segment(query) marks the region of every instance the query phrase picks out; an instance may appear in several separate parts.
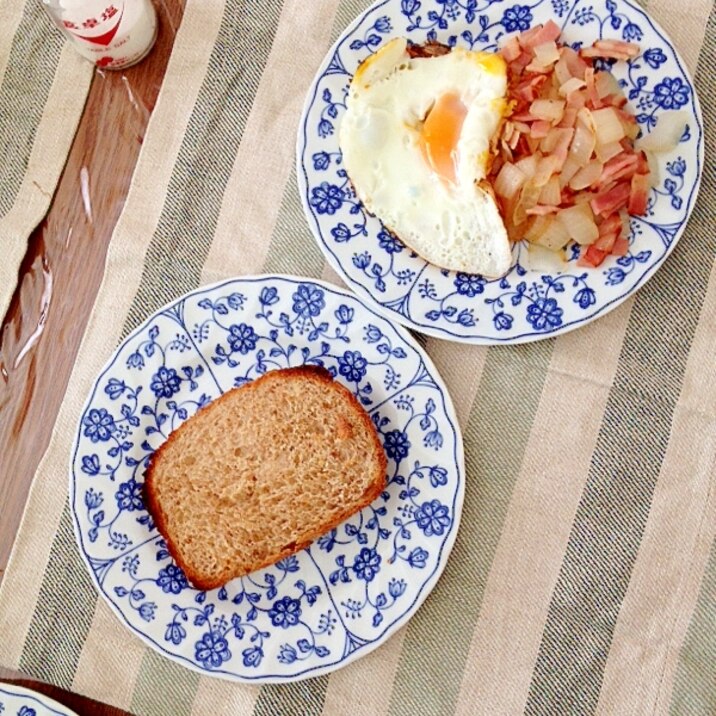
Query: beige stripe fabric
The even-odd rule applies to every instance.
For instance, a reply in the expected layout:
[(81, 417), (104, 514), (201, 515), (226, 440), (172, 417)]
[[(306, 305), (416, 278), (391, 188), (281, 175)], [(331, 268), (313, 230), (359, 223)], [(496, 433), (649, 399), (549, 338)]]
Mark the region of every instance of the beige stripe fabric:
[[(639, 296), (589, 326), (560, 338), (523, 346), (484, 348), (419, 337), (449, 388), (464, 435), (467, 471), (465, 507), (455, 549), (437, 586), (412, 620), (376, 651), (335, 673), (287, 685), (235, 684), (202, 676), (160, 656), (128, 631), (96, 593), (73, 541), (65, 475), (73, 436), (83, 400), (114, 346), (154, 308), (202, 283), (242, 274), (281, 272), (313, 276), (340, 283), (311, 236), (296, 189), (295, 134), (305, 94), (330, 44), (370, 0), (269, 0), (258, 14), (252, 0), (188, 0), (160, 96), (149, 126), (127, 202), (110, 244), (107, 269), (50, 445), (37, 474), (9, 568), (0, 587), (0, 662), (140, 715), (354, 716), (571, 714), (700, 714), (716, 700), (712, 655), (716, 653), (713, 594), (716, 577), (716, 370), (716, 272), (706, 206), (716, 201), (716, 177), (708, 164), (700, 207), (676, 254)], [(684, 0), (677, 14), (666, 0), (650, 0), (649, 9), (667, 27), (696, 75), (712, 133), (716, 85), (710, 75), (716, 42), (709, 0)], [(579, 620), (591, 592), (614, 600), (589, 624)], [(584, 552), (603, 529), (613, 529), (614, 550), (596, 555)], [(653, 409), (655, 436), (627, 410), (631, 401)], [(623, 431), (642, 436), (652, 452), (618, 442)], [(608, 482), (619, 470), (618, 443), (633, 473)], [(618, 569), (624, 595), (602, 588), (615, 580), (610, 568)], [(0, 27), (0, 79), (2, 83), (3, 51), (12, 45)], [(586, 638), (576, 645), (563, 632), (567, 623)], [(698, 288), (683, 302), (677, 296), (680, 283)], [(22, 2), (11, 0), (0, 8), (0, 21)], [(678, 312), (688, 303), (685, 327), (679, 325)], [(610, 490), (629, 499), (609, 502)], [(662, 322), (649, 331), (646, 319)], [(50, 78), (47, 97), (57, 89)], [(423, 0), (425, 14), (434, 0)]]
[[(698, 582), (692, 575), (703, 573), (710, 545), (716, 535), (716, 512), (713, 497), (716, 482), (716, 372), (703, 370), (704, 364), (713, 360), (714, 337), (716, 333), (716, 269), (712, 272), (710, 285), (673, 422), (671, 437), (655, 493), (650, 517), (629, 588), (623, 603), (607, 665), (599, 705), (599, 713), (607, 715), (620, 708), (628, 713), (651, 714), (658, 699), (667, 701), (672, 687), (676, 665), (675, 653), (668, 653), (680, 644), (678, 624), (683, 622), (683, 615), (693, 611), (698, 593)], [(650, 643), (645, 645), (637, 637), (641, 634), (650, 634)]]
[(592, 454), (631, 308), (629, 303), (579, 333), (571, 334), (557, 340), (517, 482), (490, 573), (481, 610), (466, 663), (457, 711), (461, 714), (509, 715), (523, 711), (548, 606)]
[(84, 105), (93, 74), (93, 67), (73, 51), (36, 2), (13, 0), (0, 6), (0, 152), (3, 160), (0, 170), (0, 249), (4, 258), (0, 265), (0, 317), (4, 316), (17, 285), (19, 268), (26, 251), (28, 237), (46, 213), (69, 152)]

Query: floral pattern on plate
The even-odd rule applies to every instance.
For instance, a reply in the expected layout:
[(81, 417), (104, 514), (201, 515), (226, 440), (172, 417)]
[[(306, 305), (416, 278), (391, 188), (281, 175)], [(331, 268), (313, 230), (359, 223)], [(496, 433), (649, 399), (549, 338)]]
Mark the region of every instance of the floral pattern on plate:
[(75, 713), (64, 706), (40, 693), (35, 692), (15, 684), (5, 683), (0, 683), (0, 716), (75, 716)]
[[(158, 651), (204, 673), (237, 680), (282, 681), (328, 672), (375, 648), (412, 615), (437, 581), (455, 537), (462, 503), (464, 474), (461, 439), (449, 396), (427, 356), (404, 331), (341, 290), (316, 281), (277, 277), (241, 278), (198, 290), (159, 311), (123, 342), (95, 384), (80, 420), (70, 473), (72, 509), (79, 545), (96, 585), (123, 622)], [(209, 592), (194, 590), (171, 557), (142, 501), (143, 472), (151, 455), (176, 427), (215, 397), (270, 370), (306, 364), (323, 365), (356, 395), (373, 420), (388, 456), (388, 486), (374, 503), (294, 556)]]
[[(442, 338), (482, 344), (515, 343), (537, 340), (576, 328), (611, 310), (644, 284), (670, 253), (683, 231), (695, 201), (703, 164), (703, 126), (695, 89), (678, 54), (662, 30), (631, 0), (536, 0), (516, 3), (509, 0), (382, 0), (371, 7), (348, 28), (328, 54), (308, 94), (298, 134), (297, 151), (299, 190), (311, 229), (327, 259), (356, 293), (405, 326)], [(349, 82), (359, 63), (392, 37), (402, 35), (419, 44), (432, 39), (477, 50), (496, 50), (509, 33), (522, 32), (551, 18), (561, 24), (564, 39), (576, 47), (607, 37), (640, 43), (641, 54), (628, 64), (601, 60), (601, 67), (612, 70), (622, 85), (643, 132), (652, 132), (664, 111), (685, 110), (691, 116), (677, 149), (661, 158), (659, 182), (651, 194), (646, 216), (631, 219), (630, 252), (624, 257), (610, 257), (600, 269), (586, 269), (576, 266), (577, 252), (573, 251), (562, 272), (532, 271), (529, 253), (523, 244), (514, 245), (512, 270), (498, 281), (446, 271), (428, 264), (389, 234), (375, 217), (369, 216), (357, 198), (342, 164), (336, 131), (346, 107)]]

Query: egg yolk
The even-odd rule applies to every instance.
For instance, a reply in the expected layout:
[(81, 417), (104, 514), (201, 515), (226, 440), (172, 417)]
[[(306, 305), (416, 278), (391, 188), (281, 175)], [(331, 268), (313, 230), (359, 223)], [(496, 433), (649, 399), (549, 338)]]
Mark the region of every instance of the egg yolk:
[(427, 162), (434, 172), (444, 179), (454, 183), (456, 179), (456, 164), (457, 144), (461, 134), (463, 123), (467, 114), (467, 108), (456, 93), (448, 93), (439, 97), (425, 119), (421, 134), (421, 145)]

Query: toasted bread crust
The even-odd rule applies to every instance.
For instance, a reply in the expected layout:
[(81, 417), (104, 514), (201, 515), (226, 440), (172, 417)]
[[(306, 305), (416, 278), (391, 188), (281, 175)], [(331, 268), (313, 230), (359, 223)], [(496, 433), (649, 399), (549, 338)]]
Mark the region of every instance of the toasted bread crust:
[(362, 499), (348, 507), (336, 517), (310, 533), (304, 541), (267, 556), (265, 560), (253, 564), (248, 568), (227, 572), (216, 580), (205, 579), (194, 571), (181, 556), (168, 529), (166, 516), (158, 499), (154, 485), (155, 472), (166, 454), (167, 448), (186, 426), (189, 421), (182, 423), (155, 452), (151, 457), (145, 475), (143, 494), (145, 504), (173, 559), (183, 571), (190, 583), (202, 590), (210, 590), (221, 586), (230, 580), (267, 566), (306, 548), (317, 538), (333, 529), (351, 515), (366, 507), (378, 497), (386, 487), (387, 457), (371, 419), (355, 397), (348, 389), (334, 380), (328, 370), (318, 365), (304, 365), (297, 367), (270, 371), (251, 382), (226, 392), (203, 408), (201, 412), (221, 409), (222, 401), (236, 391), (254, 390), (263, 383), (270, 381), (290, 381), (296, 378), (307, 378), (322, 382), (331, 389), (337, 391), (349, 404), (357, 417), (363, 424), (371, 438), (379, 467), (372, 481), (371, 486)]

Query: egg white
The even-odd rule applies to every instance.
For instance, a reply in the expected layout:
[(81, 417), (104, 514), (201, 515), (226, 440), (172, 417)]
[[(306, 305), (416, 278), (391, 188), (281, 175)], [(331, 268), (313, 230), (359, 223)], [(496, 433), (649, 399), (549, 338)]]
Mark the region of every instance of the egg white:
[[(498, 277), (509, 269), (511, 262), (510, 244), (493, 195), (483, 181), (487, 175), (492, 140), (505, 113), (507, 81), (504, 61), (497, 55), (455, 48), (450, 54), (428, 58), (410, 58), (405, 38), (395, 38), (360, 66), (351, 83), (346, 111), (340, 125), (339, 140), (345, 168), (357, 194), (368, 211), (426, 260), (443, 268)], [(467, 109), (454, 156), (454, 181), (448, 181), (431, 167), (422, 145), (421, 132), (426, 116), (442, 95), (455, 94)]]

